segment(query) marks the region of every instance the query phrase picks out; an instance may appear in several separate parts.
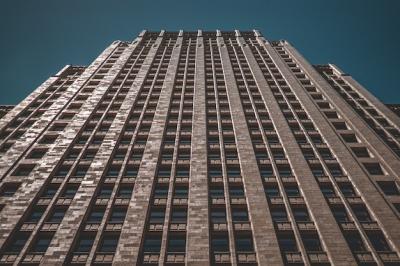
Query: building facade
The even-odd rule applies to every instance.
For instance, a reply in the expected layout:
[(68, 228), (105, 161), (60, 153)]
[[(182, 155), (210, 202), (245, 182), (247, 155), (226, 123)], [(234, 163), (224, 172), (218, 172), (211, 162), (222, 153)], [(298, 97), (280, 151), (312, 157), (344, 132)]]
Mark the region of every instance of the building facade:
[(334, 65), (311, 65), (286, 41), (268, 41), (257, 31), (143, 32), (133, 42), (113, 42), (87, 67), (67, 66), (47, 80), (0, 120), (0, 265), (108, 265), (399, 265), (400, 239), (400, 118), (347, 74)]

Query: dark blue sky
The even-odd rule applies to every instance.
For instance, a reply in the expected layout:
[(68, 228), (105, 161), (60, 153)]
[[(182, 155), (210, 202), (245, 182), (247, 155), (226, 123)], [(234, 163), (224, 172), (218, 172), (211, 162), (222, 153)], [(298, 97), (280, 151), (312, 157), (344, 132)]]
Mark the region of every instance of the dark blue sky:
[(400, 94), (398, 90), (400, 53), (400, 0), (394, 0), (275, 0), (212, 0), (71, 0), (2, 0), (0, 7), (0, 69), (0, 104), (14, 104), (19, 102), (46, 79), (67, 64), (87, 65), (108, 45), (114, 40), (132, 40), (143, 29), (157, 30), (162, 29), (170, 30), (223, 29), (259, 29), (269, 39), (288, 39), (312, 64), (334, 63), (351, 75), (383, 101), (389, 103), (400, 103)]

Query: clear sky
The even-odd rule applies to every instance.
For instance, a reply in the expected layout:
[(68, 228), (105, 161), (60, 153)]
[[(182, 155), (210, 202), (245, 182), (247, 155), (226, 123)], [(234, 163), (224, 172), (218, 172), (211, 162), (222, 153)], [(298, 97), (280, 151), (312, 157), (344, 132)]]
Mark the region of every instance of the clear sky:
[(400, 80), (400, 0), (237, 0), (46, 0), (0, 0), (0, 104), (16, 104), (50, 76), (67, 64), (80, 65), (87, 65), (108, 45), (114, 40), (133, 40), (142, 29), (157, 30), (195, 30), (199, 29), (208, 30), (240, 30), (259, 29), (268, 40), (286, 39), (293, 45), (313, 64), (334, 63), (351, 75), (385, 103), (400, 103), (400, 93), (398, 84)]

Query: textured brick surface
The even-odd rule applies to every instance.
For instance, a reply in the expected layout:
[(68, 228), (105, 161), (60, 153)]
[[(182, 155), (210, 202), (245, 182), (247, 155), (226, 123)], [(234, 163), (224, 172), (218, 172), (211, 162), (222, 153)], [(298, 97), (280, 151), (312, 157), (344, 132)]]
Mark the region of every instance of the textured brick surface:
[(139, 251), (145, 225), (145, 219), (147, 216), (149, 205), (150, 194), (153, 189), (154, 178), (157, 168), (157, 163), (164, 133), (165, 125), (171, 99), (171, 96), (177, 68), (180, 52), (182, 39), (178, 38), (177, 42), (173, 50), (164, 81), (162, 89), (153, 121), (142, 160), (141, 166), (139, 170), (135, 185), (134, 192), (128, 209), (127, 216), (123, 226), (116, 254), (116, 260), (118, 265), (134, 264), (139, 262)]
[[(210, 265), (219, 260), (225, 265), (241, 265), (244, 260), (250, 265), (284, 265), (291, 261), (306, 265), (356, 265), (363, 260), (369, 265), (399, 264), (400, 232), (399, 214), (395, 204), (400, 205), (400, 195), (387, 195), (378, 186), (378, 181), (399, 182), (400, 162), (394, 153), (332, 86), (287, 41), (268, 42), (257, 32), (205, 32), (150, 32), (144, 31), (131, 43), (115, 41), (88, 68), (67, 66), (46, 81), (0, 120), (0, 265), (22, 264), (67, 265), (79, 262), (86, 265), (141, 265), (143, 259), (161, 265)], [(351, 77), (330, 65), (342, 79), (392, 124), (391, 129), (400, 129), (399, 119)], [(345, 132), (356, 134), (361, 141), (353, 144), (345, 143), (323, 110), (314, 94), (319, 95), (340, 117), (334, 120), (346, 122), (349, 127)], [(21, 251), (12, 253), (7, 248), (15, 232), (29, 232), (29, 238)], [(50, 99), (54, 102), (30, 125), (13, 123), (17, 120), (29, 121), (30, 117), (21, 115), (29, 109), (41, 110), (41, 105)], [(367, 235), (371, 232), (382, 232), (389, 245), (387, 252), (375, 250)], [(350, 233), (359, 234), (367, 250), (352, 253), (343, 235)], [(153, 235), (161, 236), (161, 251), (143, 253), (143, 238)], [(76, 244), (80, 236), (90, 232), (95, 238), (88, 252), (76, 252)], [(290, 252), (282, 251), (277, 243), (286, 234), (293, 235), (298, 251)], [(186, 236), (185, 252), (171, 252), (168, 239), (177, 235)], [(32, 252), (36, 239), (45, 234), (54, 235), (46, 252)], [(115, 252), (101, 252), (104, 235), (120, 235)], [(227, 235), (227, 251), (219, 252), (211, 248), (211, 236)], [(323, 243), (319, 251), (308, 250), (303, 234), (314, 234)], [(363, 162), (381, 163), (386, 172), (382, 175), (371, 175), (362, 167)], [(373, 221), (367, 223), (356, 216), (351, 206), (366, 205)], [(183, 129), (192, 114), (191, 128), (190, 165), (179, 157), (190, 149), (182, 140), (187, 140), (189, 130)], [(111, 196), (100, 204), (97, 195), (102, 183), (114, 184)], [(347, 210), (349, 222), (337, 222), (331, 211), (331, 206), (340, 206)], [(246, 252), (236, 242), (240, 236), (253, 236), (254, 250)], [(175, 189), (179, 182), (188, 188), (188, 203), (179, 204)], [(68, 210), (60, 223), (49, 223), (52, 210), (63, 206)], [(128, 208), (124, 222), (114, 223), (109, 219), (115, 208)], [(154, 190), (156, 182), (168, 188), (162, 204), (157, 205)], [(87, 220), (90, 211), (101, 206), (105, 211), (102, 219), (93, 223)], [(211, 219), (210, 208), (225, 210), (227, 220), (220, 223)], [(350, 147), (368, 147), (373, 158), (357, 158)], [(82, 181), (72, 181), (77, 165), (90, 165)], [(188, 184), (177, 178), (176, 172), (181, 166), (190, 167)], [(187, 209), (187, 219), (178, 223), (172, 219), (175, 208)], [(307, 222), (299, 221), (295, 214), (296, 207), (306, 208), (311, 217)], [(74, 182), (80, 186), (71, 200), (63, 196), (64, 189)], [(159, 178), (156, 173), (160, 166), (171, 165), (171, 178)], [(341, 165), (345, 175), (335, 176), (327, 171), (329, 163)], [(233, 219), (234, 209), (247, 209), (249, 221)], [(60, 184), (55, 195), (45, 199), (41, 193), (52, 184)], [(165, 217), (150, 221), (149, 209), (165, 209)], [(131, 199), (119, 197), (119, 188), (134, 185)], [(47, 134), (59, 135), (53, 144), (39, 144), (38, 139)], [(22, 164), (35, 166), (29, 174), (11, 175)], [(32, 209), (40, 206), (45, 211), (38, 221), (29, 220)], [(66, 177), (57, 177), (55, 173), (60, 164), (72, 166)], [(105, 178), (110, 165), (122, 165), (116, 178)], [(223, 195), (210, 201), (209, 186), (223, 188)], [(124, 177), (127, 165), (138, 167), (136, 179)], [(340, 188), (340, 182), (354, 186), (355, 196), (346, 195)], [(261, 165), (270, 165), (276, 175), (267, 177), (258, 170)], [(314, 176), (310, 164), (321, 165), (327, 174), (323, 176)], [(288, 185), (298, 185), (302, 195), (293, 197), (286, 190)], [(281, 164), (290, 166), (293, 176), (285, 177), (278, 171)], [(221, 177), (210, 179), (208, 170), (221, 165)], [(231, 166), (241, 168), (241, 178), (232, 178), (228, 172)], [(278, 209), (287, 213), (287, 219), (278, 220), (270, 211)], [(266, 195), (264, 187), (278, 185), (278, 195)], [(333, 185), (334, 195), (328, 195), (320, 189), (321, 184)], [(243, 186), (246, 197), (237, 196), (231, 186)], [(331, 150), (334, 158), (323, 158), (320, 147)], [(28, 157), (38, 148), (46, 151), (41, 158)], [(91, 160), (83, 155), (92, 147), (98, 151)], [(315, 159), (305, 158), (304, 147), (316, 153)], [(54, 124), (66, 123), (65, 129), (57, 131), (49, 130)], [(282, 149), (285, 159), (275, 158), (273, 149)], [(82, 103), (81, 107), (73, 111), (67, 108), (71, 102)], [(315, 143), (310, 137), (320, 134), (325, 144)], [(105, 136), (101, 144), (93, 144), (94, 136)], [(64, 91), (57, 92), (65, 78), (69, 80)], [(298, 135), (305, 136), (307, 144), (297, 142)], [(78, 158), (70, 157), (72, 149), (79, 150)], [(218, 142), (208, 142), (208, 136), (218, 136)], [(175, 138), (175, 143), (163, 142), (166, 136)], [(276, 134), (280, 141), (276, 143), (269, 138)], [(85, 144), (75, 141), (87, 135)], [(75, 115), (70, 119), (59, 116), (71, 113)], [(312, 124), (316, 129), (306, 129), (305, 123)], [(136, 157), (142, 150), (144, 154), (140, 162)], [(23, 130), (23, 135), (15, 138), (13, 134)], [(238, 159), (231, 159), (233, 151), (237, 151)], [(103, 124), (111, 125), (107, 130), (100, 130)], [(15, 183), (21, 186), (13, 193), (12, 188)], [(125, 152), (124, 158), (115, 156), (121, 151)], [(2, 149), (6, 143), (14, 143), (7, 149)], [(172, 159), (166, 159), (173, 148)], [(221, 159), (213, 159), (216, 151)], [(315, 94), (308, 90), (314, 85)], [(89, 94), (83, 90), (94, 88)], [(44, 92), (49, 96), (43, 101)], [(234, 144), (228, 140), (234, 136)], [(193, 110), (187, 110), (193, 103)]]
[(187, 258), (186, 260), (189, 265), (206, 265), (210, 263), (209, 254), (209, 236), (208, 207), (207, 164), (203, 162), (207, 162), (207, 141), (206, 118), (205, 93), (204, 53), (203, 37), (197, 37), (195, 80), (194, 97), (193, 121), (191, 157), (189, 192), (188, 215)]
[[(36, 196), (66, 150), (86, 121), (92, 110), (106, 90), (106, 86), (98, 86), (95, 91), (82, 108), (79, 114), (77, 114), (72, 123), (67, 126), (61, 134), (63, 136), (56, 140), (56, 142), (41, 161), (29, 175), (23, 180), (22, 188), (11, 199), (13, 204), (7, 204), (1, 212), (0, 221), (0, 246), (2, 245), (28, 207), (31, 200)], [(69, 89), (71, 94), (78, 90), (100, 65), (111, 52), (117, 47), (118, 43), (114, 43), (107, 49), (89, 66), (85, 72)], [(46, 112), (38, 123), (41, 122), (45, 127), (50, 120), (54, 117), (54, 112), (58, 113), (60, 108), (65, 104), (65, 98), (69, 97), (67, 91), (57, 102), (52, 105), (50, 110)], [(32, 128), (33, 134), (37, 135), (36, 129)], [(23, 144), (24, 139), (21, 139), (21, 144)], [(2, 158), (8, 158), (6, 155)]]
[(257, 260), (260, 265), (275, 264), (283, 263), (280, 256), (274, 229), (264, 192), (262, 183), (251, 141), (243, 109), (241, 104), (238, 90), (235, 81), (232, 67), (228, 56), (228, 52), (226, 46), (222, 46), (223, 42), (222, 38), (218, 38), (221, 58), (227, 90), (228, 100), (230, 104), (231, 113), (237, 146), (244, 187), (247, 199), (247, 203), (254, 236), (254, 243), (257, 254)]

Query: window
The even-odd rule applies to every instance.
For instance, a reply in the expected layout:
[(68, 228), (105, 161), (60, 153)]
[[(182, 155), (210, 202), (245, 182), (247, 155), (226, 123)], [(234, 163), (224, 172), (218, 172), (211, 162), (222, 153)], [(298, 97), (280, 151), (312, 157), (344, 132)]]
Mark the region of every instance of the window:
[(14, 254), (18, 254), (23, 248), (29, 237), (29, 234), (27, 233), (16, 233), (14, 237), (13, 237), (11, 241), (7, 246), (5, 250), (6, 252)]
[(115, 252), (116, 249), (118, 244), (119, 236), (120, 235), (105, 235), (102, 239), (99, 250), (101, 252), (111, 253)]
[(253, 241), (251, 236), (237, 236), (235, 240), (236, 250), (239, 252), (251, 252), (254, 250), (253, 245)]
[(260, 174), (262, 178), (264, 178), (274, 176), (273, 170), (271, 166), (266, 166), (268, 167), (262, 167), (260, 170)]
[(213, 251), (216, 252), (229, 252), (229, 240), (227, 235), (223, 235), (221, 236), (213, 236), (211, 240), (211, 246)]
[(234, 198), (237, 198), (244, 197), (244, 191), (242, 187), (230, 187), (229, 192), (230, 196)]
[(284, 154), (283, 150), (279, 149), (277, 150), (272, 150), (272, 152), (274, 159), (278, 160), (285, 159), (285, 152)]
[(315, 177), (321, 177), (325, 176), (325, 173), (322, 167), (318, 165), (319, 166), (314, 166), (311, 168), (312, 172)]
[(226, 214), (225, 210), (221, 209), (222, 210), (212, 210), (211, 213), (211, 221), (214, 223), (225, 223), (226, 221)]
[(165, 178), (169, 178), (171, 174), (171, 169), (169, 168), (165, 168), (163, 169), (159, 169), (158, 173), (158, 177)]
[(275, 186), (267, 186), (269, 187), (264, 187), (264, 190), (265, 194), (269, 197), (279, 197), (280, 195), (279, 188)]
[(66, 209), (64, 209), (56, 208), (52, 213), (48, 219), (47, 223), (61, 223), (61, 222), (65, 215), (66, 211)]
[(77, 159), (80, 153), (80, 150), (74, 149), (72, 149), (72, 150), (68, 152), (68, 154), (66, 158), (68, 160), (73, 160)]
[(297, 222), (309, 222), (310, 220), (310, 218), (307, 210), (302, 208), (298, 208), (300, 209), (294, 209), (293, 212), (294, 217)]
[(345, 142), (350, 143), (357, 143), (358, 141), (355, 135), (353, 134), (341, 134), (341, 135)]
[(385, 239), (382, 233), (380, 232), (367, 232), (368, 237), (371, 243), (375, 250), (380, 252), (391, 251), (391, 249)]
[(42, 193), (41, 197), (44, 198), (53, 198), (56, 193), (58, 189), (59, 188), (54, 186), (50, 186)]
[(229, 168), (228, 167), (227, 172), (228, 177), (239, 177), (241, 176), (241, 172), (239, 168)]
[(88, 217), (87, 222), (90, 223), (100, 223), (102, 221), (104, 214), (104, 209), (93, 209)]
[(382, 169), (379, 163), (364, 163), (364, 166), (367, 170), (370, 175), (382, 175), (384, 174)]
[(366, 251), (366, 249), (362, 240), (358, 233), (354, 232), (353, 233), (345, 235), (345, 238), (350, 248), (353, 252), (362, 252)]
[(22, 164), (17, 167), (17, 168), (13, 173), (12, 175), (15, 176), (28, 176), (31, 172), (35, 166), (36, 165), (24, 165)]
[(368, 158), (370, 157), (369, 153), (367, 149), (363, 147), (353, 147), (351, 148), (354, 154), (359, 158)]
[(124, 222), (127, 210), (125, 209), (114, 209), (111, 214), (109, 219), (109, 223), (122, 223)]
[(144, 241), (143, 247), (143, 251), (146, 253), (159, 253), (161, 248), (161, 236), (147, 236)]
[(278, 171), (280, 176), (283, 177), (291, 177), (292, 175), (292, 174), (291, 170), (289, 166), (278, 166)]
[(322, 158), (326, 160), (332, 159), (333, 157), (331, 153), (328, 149), (319, 149), (319, 152)]
[(332, 186), (330, 184), (328, 185), (321, 185), (321, 191), (325, 197), (335, 197), (336, 195), (336, 194)]
[(118, 176), (120, 170), (120, 167), (114, 166), (112, 166), (107, 170), (106, 177), (113, 178), (119, 177)]
[(89, 149), (91, 150), (88, 150), (84, 153), (83, 158), (85, 160), (92, 160), (94, 159), (97, 152), (97, 150)]
[(179, 186), (175, 188), (174, 198), (188, 198), (188, 188), (186, 187), (181, 187)]
[(39, 235), (31, 248), (31, 251), (37, 253), (42, 253), (46, 252), (47, 249), (50, 244), (51, 241), (53, 236), (51, 235)]
[(377, 182), (379, 186), (385, 194), (385, 195), (392, 196), (396, 195), (400, 195), (399, 190), (399, 189), (396, 183), (392, 181), (389, 181), (385, 182)]
[(20, 185), (19, 183), (4, 183), (1, 189), (0, 194), (3, 197), (12, 197), (18, 189)]
[(243, 209), (242, 210), (238, 209), (233, 209), (232, 212), (232, 220), (235, 222), (248, 222), (249, 220), (248, 214), (247, 210)]
[(351, 184), (349, 183), (345, 183), (343, 184), (339, 184), (339, 187), (344, 196), (348, 197), (352, 197), (356, 196), (356, 194)]
[(310, 160), (311, 159), (315, 159), (315, 155), (312, 149), (303, 149), (302, 152), (303, 150), (303, 154), (305, 158)]
[(321, 137), (319, 136), (311, 136), (311, 139), (314, 144), (323, 144), (323, 141)]
[(187, 211), (185, 210), (176, 209), (178, 210), (173, 210), (172, 213), (171, 218), (171, 222), (176, 223), (186, 223), (187, 219)]
[(345, 209), (343, 208), (336, 208), (332, 210), (334, 216), (337, 222), (348, 222), (350, 221), (348, 217)]
[(271, 213), (272, 219), (274, 222), (287, 222), (288, 220), (287, 214), (285, 210), (283, 209), (274, 209), (270, 211), (272, 212)]
[(130, 199), (132, 195), (133, 187), (131, 186), (123, 186), (119, 189), (118, 193), (118, 197), (121, 198)]
[(78, 187), (76, 186), (67, 186), (67, 187), (64, 191), (62, 195), (63, 198), (67, 198), (71, 199), (74, 198), (75, 195), (78, 189)]
[(40, 141), (39, 143), (42, 144), (52, 144), (54, 143), (58, 136), (59, 135), (45, 135)]
[(164, 223), (165, 211), (163, 210), (152, 210), (150, 213), (150, 223)]
[(102, 187), (100, 191), (99, 190), (98, 198), (100, 198), (107, 199), (111, 197), (112, 192), (113, 188), (109, 186), (104, 186), (106, 187)]
[(285, 191), (288, 197), (301, 197), (300, 192), (297, 186), (286, 186), (285, 189)]
[(332, 123), (335, 128), (335, 129), (340, 130), (346, 130), (347, 128), (346, 124), (343, 122), (334, 122)]
[(227, 160), (237, 160), (238, 158), (238, 156), (236, 152), (232, 152), (232, 151), (230, 152), (226, 152), (225, 156)]
[(302, 235), (302, 239), (305, 249), (308, 251), (322, 251), (322, 247), (320, 242), (318, 236), (313, 234), (304, 234)]
[(154, 192), (154, 198), (167, 198), (168, 194), (168, 187), (159, 186), (157, 187), (156, 188)]
[(221, 169), (210, 169), (209, 171), (209, 175), (211, 178), (216, 177), (222, 177), (222, 173)]
[(210, 187), (209, 193), (211, 198), (216, 198), (214, 199), (220, 198), (224, 198), (224, 191), (223, 187), (212, 187), (211, 189)]
[(43, 157), (47, 151), (47, 149), (35, 149), (33, 150), (32, 150), (30, 154), (27, 157), (31, 159), (39, 159)]
[(128, 177), (136, 177), (138, 172), (139, 171), (135, 168), (130, 168), (128, 167), (125, 173), (125, 176)]
[(353, 209), (354, 213), (359, 221), (369, 223), (367, 222), (372, 222), (372, 220), (369, 214), (367, 209), (363, 206), (354, 206)]
[(62, 166), (56, 171), (55, 176), (56, 177), (66, 177), (70, 169), (70, 166)]
[(168, 252), (185, 252), (186, 241), (186, 237), (184, 236), (173, 236), (173, 235), (169, 237), (168, 244)]
[(74, 175), (74, 177), (83, 178), (85, 176), (88, 169), (88, 166), (78, 166), (78, 167), (75, 172)]
[(189, 169), (183, 168), (178, 168), (176, 171), (176, 177), (180, 177), (182, 178), (189, 177)]
[(26, 222), (31, 223), (37, 223), (40, 219), (42, 216), (44, 212), (44, 209), (40, 208), (36, 208), (32, 210), (32, 211), (26, 220)]
[(285, 235), (278, 237), (278, 239), (279, 245), (282, 251), (287, 252), (294, 252), (298, 251), (297, 246), (295, 239), (293, 235)]
[(329, 165), (328, 167), (332, 176), (336, 177), (340, 177), (343, 176), (343, 173), (339, 165)]

